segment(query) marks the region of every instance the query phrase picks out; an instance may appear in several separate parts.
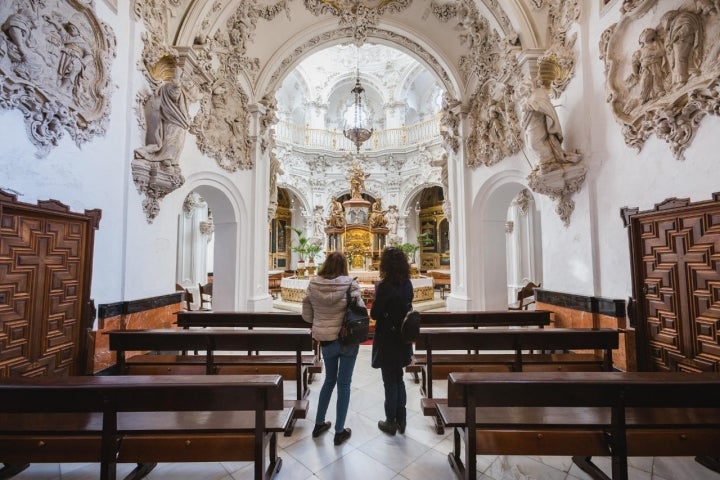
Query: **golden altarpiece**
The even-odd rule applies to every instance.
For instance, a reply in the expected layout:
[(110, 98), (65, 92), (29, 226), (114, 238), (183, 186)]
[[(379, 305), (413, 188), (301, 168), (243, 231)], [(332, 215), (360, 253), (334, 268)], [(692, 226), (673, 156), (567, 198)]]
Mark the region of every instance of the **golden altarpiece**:
[(449, 223), (443, 208), (443, 191), (441, 187), (432, 187), (424, 190), (419, 201), (419, 226), (418, 231), (423, 237), (420, 249), (419, 267), (421, 271), (436, 270), (449, 270), (450, 260)]

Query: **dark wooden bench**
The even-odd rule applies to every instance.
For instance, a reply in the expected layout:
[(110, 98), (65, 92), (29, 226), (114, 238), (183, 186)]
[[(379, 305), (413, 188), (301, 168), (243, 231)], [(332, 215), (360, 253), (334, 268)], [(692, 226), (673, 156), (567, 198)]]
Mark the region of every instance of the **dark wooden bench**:
[[(438, 406), (443, 422), (454, 429), (454, 447), (448, 458), (452, 468), (460, 479), (476, 479), (476, 455), (560, 455), (573, 456), (573, 461), (594, 479), (609, 479), (591, 460), (591, 456), (612, 456), (612, 480), (628, 480), (627, 456), (717, 456), (720, 443), (720, 373), (653, 372), (598, 372), (590, 374), (575, 372), (527, 372), (512, 374), (471, 372), (450, 374), (448, 382), (448, 404)], [(720, 472), (719, 465), (706, 457), (700, 463)], [(461, 451), (461, 443), (465, 443), (464, 456)]]
[[(196, 311), (192, 312), (177, 312), (177, 325), (185, 329), (196, 327), (206, 328), (211, 327), (245, 328), (249, 329), (260, 328), (300, 329), (310, 331), (311, 325), (303, 320), (300, 313), (284, 312), (226, 312), (204, 311)], [(303, 355), (303, 364), (307, 365), (308, 377), (308, 383), (312, 383), (313, 375), (322, 373), (323, 364), (321, 358), (319, 342), (313, 342), (313, 355)]]
[[(470, 328), (475, 329), (493, 327), (535, 327), (542, 328), (550, 324), (550, 311), (517, 311), (513, 312), (505, 311), (470, 311), (468, 312), (421, 312), (421, 328), (442, 328), (455, 329)], [(420, 375), (426, 362), (426, 354), (415, 352), (412, 363), (406, 368), (406, 372), (413, 374), (416, 383), (420, 382)]]
[[(435, 416), (437, 433), (444, 433), (444, 427), (438, 416), (436, 405), (447, 400), (433, 397), (433, 379), (445, 379), (450, 372), (470, 372), (495, 371), (510, 372), (533, 371), (612, 371), (612, 350), (619, 347), (619, 331), (610, 329), (492, 329), (477, 330), (421, 329), (416, 348), (426, 351), (426, 362), (423, 366), (421, 391), (424, 396), (421, 400), (421, 407), (425, 416)], [(486, 353), (456, 353), (451, 351), (464, 351), (468, 350)], [(572, 350), (592, 350), (592, 353), (577, 353)], [(559, 351), (564, 353), (537, 353), (546, 351)], [(513, 353), (495, 353), (508, 351)]]
[(277, 432), (284, 431), (292, 416), (292, 410), (284, 407), (282, 378), (278, 375), (266, 375), (222, 377), (200, 375), (196, 376), (142, 376), (120, 377), (114, 376), (7, 378), (0, 381), (0, 460), (5, 466), (0, 472), (0, 478), (9, 478), (23, 470), (32, 463), (100, 462), (100, 479), (115, 480), (117, 463), (137, 463), (138, 467), (125, 479), (141, 479), (159, 462), (251, 461), (255, 464), (254, 479), (273, 478), (281, 468), (282, 460), (277, 455)]
[[(284, 380), (296, 380), (296, 400), (287, 402), (294, 408), (294, 417), (285, 434), (291, 436), (296, 418), (306, 418), (309, 403), (306, 398), (308, 394), (308, 369), (303, 360), (303, 352), (312, 351), (312, 338), (309, 330), (240, 330), (219, 328), (196, 330), (117, 330), (108, 332), (110, 350), (117, 352), (116, 372), (121, 375), (150, 374), (208, 374), (212, 375), (257, 374), (281, 374)], [(272, 354), (252, 355), (241, 353), (230, 353), (243, 351), (294, 352), (293, 356)], [(141, 353), (130, 357), (125, 352), (148, 352), (177, 352), (204, 351), (202, 355), (174, 353)]]

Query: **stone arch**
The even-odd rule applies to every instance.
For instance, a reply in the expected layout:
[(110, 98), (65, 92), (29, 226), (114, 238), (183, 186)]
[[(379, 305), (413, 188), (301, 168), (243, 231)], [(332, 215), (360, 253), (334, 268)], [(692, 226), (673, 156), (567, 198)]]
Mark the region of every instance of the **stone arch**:
[[(213, 309), (226, 311), (243, 310), (247, 309), (247, 293), (250, 289), (252, 272), (248, 269), (240, 269), (240, 259), (249, 257), (252, 253), (250, 249), (250, 231), (239, 226), (250, 224), (246, 203), (237, 187), (227, 178), (219, 174), (203, 172), (190, 175), (186, 180), (183, 190), (187, 192), (195, 191), (202, 196), (213, 214), (215, 254), (212, 270), (214, 279), (213, 292)], [(218, 261), (218, 251), (222, 256), (222, 261)]]
[[(422, 45), (412, 38), (387, 30), (375, 28), (368, 28), (368, 40), (374, 43), (382, 44), (400, 50), (414, 58), (436, 76), (446, 90), (459, 98), (462, 90), (460, 75), (450, 67), (451, 62), (446, 60), (439, 52)], [(351, 36), (351, 29), (346, 28), (336, 29), (318, 34), (298, 45), (294, 49), (286, 48), (291, 53), (283, 58), (273, 57), (258, 80), (257, 92), (271, 92), (276, 90), (282, 81), (293, 68), (305, 58), (315, 52), (347, 41)]]
[[(467, 269), (467, 291), (473, 291), (471, 310), (502, 310), (507, 308), (507, 285), (506, 242), (505, 225), (508, 209), (520, 191), (527, 188), (526, 173), (519, 170), (505, 170), (495, 174), (485, 181), (473, 200), (468, 220), (468, 238), (474, 239), (466, 252), (467, 264), (474, 266)], [(536, 228), (540, 228), (539, 213), (536, 213), (538, 220)]]

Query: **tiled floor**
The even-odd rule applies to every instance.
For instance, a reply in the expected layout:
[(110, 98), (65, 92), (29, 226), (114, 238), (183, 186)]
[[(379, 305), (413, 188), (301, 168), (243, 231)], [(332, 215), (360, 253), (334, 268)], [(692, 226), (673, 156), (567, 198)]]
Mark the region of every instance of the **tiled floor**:
[[(331, 479), (338, 480), (428, 480), (455, 479), (446, 457), (452, 446), (451, 431), (442, 436), (435, 433), (430, 419), (421, 415), (419, 389), (410, 376), (406, 376), (409, 414), (408, 425), (405, 435), (388, 436), (377, 430), (377, 421), (383, 417), (383, 394), (379, 370), (370, 368), (370, 346), (362, 346), (353, 378), (351, 404), (346, 426), (352, 429), (352, 436), (344, 445), (334, 447), (332, 431), (315, 440), (311, 436), (317, 400), (322, 377), (316, 378), (311, 386), (309, 418), (298, 421), (295, 431), (291, 437), (279, 436), (280, 455), (283, 460), (282, 469), (277, 478), (281, 480)], [(589, 479), (587, 475), (575, 466), (568, 457), (524, 457), (488, 456), (478, 458), (478, 478), (482, 480), (526, 479), (541, 480), (566, 480)], [(630, 480), (720, 480), (720, 475), (702, 467), (691, 458), (631, 458)], [(159, 465), (146, 477), (150, 480), (243, 480), (252, 478), (253, 467), (252, 463), (176, 463)], [(99, 469), (93, 464), (36, 464), (14, 478), (18, 480), (93, 480), (98, 478)], [(132, 471), (133, 465), (123, 464), (118, 466), (118, 479)], [(609, 461), (605, 458), (595, 458), (596, 463), (609, 473)], [(327, 420), (334, 420), (334, 396)], [(439, 395), (444, 392), (441, 382), (437, 382), (434, 387)], [(294, 382), (289, 382), (286, 388), (294, 393)]]

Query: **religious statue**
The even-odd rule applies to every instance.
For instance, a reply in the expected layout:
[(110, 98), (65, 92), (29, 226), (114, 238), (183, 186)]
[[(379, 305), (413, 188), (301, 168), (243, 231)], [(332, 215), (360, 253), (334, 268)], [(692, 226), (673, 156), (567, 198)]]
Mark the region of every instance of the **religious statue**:
[(369, 175), (364, 172), (361, 167), (360, 163), (357, 159), (352, 162), (350, 170), (350, 177), (349, 179), (351, 191), (351, 198), (356, 199), (362, 198), (361, 194), (365, 189), (365, 185), (364, 181)]
[(689, 74), (699, 74), (704, 46), (704, 35), (703, 20), (697, 13), (679, 9), (669, 11), (662, 17), (661, 22), (665, 28), (665, 44), (669, 59), (673, 85), (684, 85), (688, 80)]
[(523, 88), (521, 127), (525, 130), (526, 144), (537, 160), (540, 173), (544, 174), (562, 167), (564, 165), (576, 164), (580, 159), (578, 154), (564, 151), (562, 147), (563, 136), (561, 126), (554, 107), (550, 100), (548, 92), (542, 87), (527, 85)]
[(62, 37), (62, 47), (57, 71), (60, 83), (60, 88), (66, 90), (70, 90), (77, 101), (83, 87), (83, 77), (87, 64), (90, 60), (91, 56), (91, 50), (90, 46), (83, 38), (77, 25), (69, 21), (61, 25), (55, 25)]
[(135, 158), (146, 160), (150, 162), (159, 162), (162, 169), (176, 171), (174, 172), (180, 174), (179, 159), (184, 143), (185, 135), (191, 121), (188, 111), (187, 99), (180, 78), (182, 72), (180, 68), (176, 68), (174, 77), (160, 87), (154, 100), (158, 101), (157, 108), (157, 125), (148, 124), (147, 144), (135, 150)]
[(270, 172), (269, 176), (270, 186), (270, 207), (274, 210), (277, 206), (278, 198), (277, 179), (278, 175), (284, 174), (281, 164), (276, 155), (271, 151), (269, 156), (270, 162)]
[(399, 214), (396, 205), (390, 205), (385, 215), (385, 218), (387, 222), (387, 226), (390, 234), (397, 234), (398, 220)]
[[(652, 28), (646, 28), (641, 33), (639, 38), (640, 48), (634, 52), (632, 59), (632, 72), (625, 80), (631, 88), (640, 83), (640, 102), (644, 103), (662, 96), (666, 90), (665, 81), (667, 77), (667, 69), (665, 51), (656, 30)], [(637, 105), (633, 103), (628, 105), (625, 110), (631, 110)]]
[(385, 228), (387, 225), (387, 220), (382, 209), (381, 201), (379, 198), (372, 204), (372, 210), (370, 214), (370, 224), (371, 228)]
[(332, 201), (331, 210), (331, 214), (326, 224), (330, 227), (344, 228), (345, 224), (345, 218), (343, 208), (341, 203), (335, 198)]
[(313, 218), (313, 238), (324, 238), (324, 234), (325, 222), (323, 216), (323, 208), (320, 204), (314, 207)]

